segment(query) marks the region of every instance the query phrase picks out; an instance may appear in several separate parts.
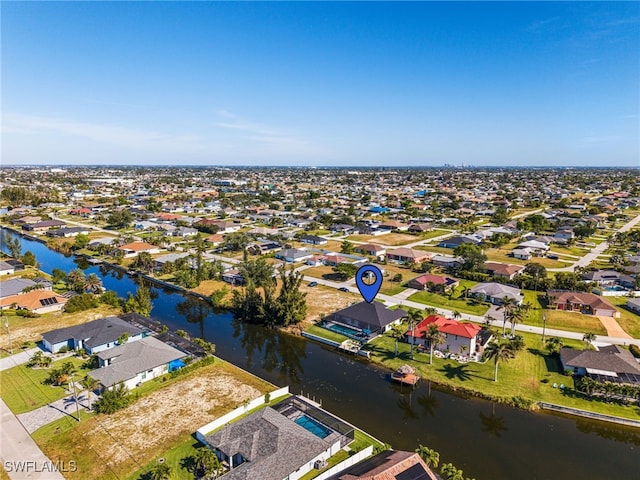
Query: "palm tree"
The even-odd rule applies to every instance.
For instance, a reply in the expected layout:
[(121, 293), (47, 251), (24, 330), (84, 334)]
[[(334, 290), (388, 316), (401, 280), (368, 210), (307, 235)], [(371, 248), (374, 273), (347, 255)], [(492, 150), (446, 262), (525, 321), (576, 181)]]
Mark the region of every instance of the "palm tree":
[(442, 466), (441, 472), (446, 480), (464, 480), (463, 471), (456, 468), (452, 463), (447, 463)]
[(514, 354), (519, 352), (524, 349), (525, 343), (524, 338), (520, 335), (514, 335), (509, 341), (509, 345), (510, 345), (514, 352)]
[(150, 476), (151, 480), (169, 480), (172, 474), (172, 470), (170, 466), (164, 462), (162, 463), (158, 463), (154, 466), (150, 472)]
[(484, 352), (488, 360), (489, 359), (493, 358), (495, 366), (494, 369), (494, 382), (497, 382), (498, 369), (498, 365), (499, 361), (507, 361), (515, 356), (515, 353), (510, 343), (504, 342), (491, 342), (486, 348)]
[(511, 323), (511, 336), (515, 335), (515, 328), (517, 323), (525, 318), (531, 309), (533, 307), (528, 303), (524, 303), (516, 306), (510, 319)]
[(433, 353), (434, 347), (441, 344), (445, 342), (445, 338), (444, 334), (440, 332), (437, 326), (433, 323), (431, 323), (424, 332), (423, 336), (425, 340), (429, 342), (430, 348), (430, 364), (432, 364)]
[(583, 335), (582, 341), (583, 340), (586, 344), (586, 348), (591, 348), (593, 344), (597, 337), (595, 336), (597, 335), (592, 332), (588, 332)]
[(213, 451), (206, 447), (199, 449), (195, 457), (195, 461), (196, 473), (203, 477), (213, 474), (217, 476), (220, 472), (222, 465), (218, 458)]
[(415, 451), (421, 458), (426, 464), (429, 467), (437, 468), (439, 464), (440, 457), (438, 452), (433, 449), (427, 447), (420, 444), (418, 448)]
[(503, 328), (502, 335), (505, 336), (506, 325), (506, 321), (510, 320), (516, 306), (516, 302), (513, 298), (505, 296), (502, 300), (502, 305), (498, 308), (503, 310)]
[(82, 383), (87, 392), (87, 396), (88, 400), (89, 409), (90, 411), (92, 407), (91, 402), (91, 393), (96, 390), (99, 386), (99, 381), (93, 378), (89, 375), (86, 375), (83, 380)]
[(461, 313), (459, 311), (455, 310), (452, 313), (453, 318), (457, 320), (461, 318)]
[(74, 269), (74, 270), (70, 272), (67, 276), (67, 280), (69, 287), (76, 291), (80, 293), (84, 292), (86, 285), (86, 279), (84, 274), (82, 270), (78, 269)]
[(547, 340), (545, 345), (550, 354), (557, 354), (562, 347), (563, 346), (563, 342), (561, 338), (557, 337), (551, 337)]
[[(423, 317), (423, 312), (418, 309), (409, 309), (408, 316), (410, 324), (410, 331), (413, 331), (414, 325), (418, 324), (422, 321)], [(411, 352), (413, 355), (414, 338), (412, 335), (411, 340)]]
[(404, 337), (405, 331), (404, 327), (401, 325), (396, 325), (392, 328), (390, 333), (391, 337), (395, 339), (395, 355), (397, 358), (398, 354), (398, 341)]
[(102, 287), (102, 283), (100, 279), (95, 273), (92, 273), (87, 276), (85, 284), (86, 289), (87, 289), (93, 292), (93, 293), (97, 293), (101, 291)]

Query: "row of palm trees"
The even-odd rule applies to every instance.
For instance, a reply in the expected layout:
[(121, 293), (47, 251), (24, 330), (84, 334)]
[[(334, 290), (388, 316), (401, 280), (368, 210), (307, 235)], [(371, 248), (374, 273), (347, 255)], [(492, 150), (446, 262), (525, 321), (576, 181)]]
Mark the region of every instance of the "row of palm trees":
[(94, 293), (99, 293), (102, 289), (102, 282), (98, 274), (92, 273), (86, 276), (82, 270), (78, 269), (74, 269), (67, 275), (66, 282), (69, 288), (79, 293), (83, 293), (87, 291)]
[(600, 382), (588, 376), (584, 376), (578, 383), (578, 389), (591, 397), (603, 397), (606, 399), (617, 399), (635, 401), (640, 401), (640, 387), (635, 385), (615, 383), (611, 382)]
[[(415, 451), (421, 458), (429, 468), (437, 468), (440, 463), (440, 456), (438, 452), (421, 444)], [(471, 480), (467, 477), (465, 477), (462, 470), (457, 468), (451, 463), (446, 463), (441, 466), (440, 472), (442, 473), (442, 477), (446, 480)]]

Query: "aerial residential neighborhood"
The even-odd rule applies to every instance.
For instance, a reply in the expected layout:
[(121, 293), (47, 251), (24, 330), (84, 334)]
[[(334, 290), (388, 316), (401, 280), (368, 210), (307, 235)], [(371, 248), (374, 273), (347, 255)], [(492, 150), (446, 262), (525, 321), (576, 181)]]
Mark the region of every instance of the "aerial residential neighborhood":
[(2, 2), (0, 213), (0, 480), (606, 480), (638, 478), (640, 467), (640, 132), (638, 67), (640, 23), (638, 2), (361, 2), (12, 2)]

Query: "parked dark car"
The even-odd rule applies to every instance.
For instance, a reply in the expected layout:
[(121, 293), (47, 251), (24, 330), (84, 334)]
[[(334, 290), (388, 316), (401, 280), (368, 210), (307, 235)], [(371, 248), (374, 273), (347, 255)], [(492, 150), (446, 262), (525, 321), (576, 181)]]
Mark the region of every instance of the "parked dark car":
[(310, 287), (314, 287), (318, 285), (318, 283), (314, 281), (311, 282), (307, 285)]
[(344, 292), (349, 292), (349, 289), (346, 287), (341, 287), (340, 286), (339, 291)]

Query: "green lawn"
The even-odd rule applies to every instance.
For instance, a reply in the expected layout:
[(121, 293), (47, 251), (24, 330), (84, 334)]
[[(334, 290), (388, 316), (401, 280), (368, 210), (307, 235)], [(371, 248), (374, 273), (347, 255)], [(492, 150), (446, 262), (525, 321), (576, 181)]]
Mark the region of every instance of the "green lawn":
[(391, 296), (395, 295), (404, 291), (407, 287), (400, 284), (395, 284), (388, 282), (385, 287), (385, 285), (380, 289), (380, 293)]
[(339, 333), (321, 327), (316, 325), (313, 325), (308, 328), (305, 331), (310, 334), (340, 343), (341, 343), (349, 338)]
[(51, 368), (45, 369), (32, 369), (23, 364), (19, 366), (0, 372), (0, 383), (2, 387), (0, 395), (12, 412), (16, 414), (27, 412), (52, 402), (63, 398), (69, 394), (65, 392), (65, 387), (45, 385), (41, 382), (48, 377), (50, 371), (68, 361), (72, 362), (78, 370), (75, 376), (76, 380), (81, 380), (89, 370), (80, 368), (85, 361), (75, 357), (70, 357), (65, 359), (54, 362)]
[(465, 313), (477, 315), (484, 315), (489, 308), (487, 305), (475, 302), (471, 300), (453, 296), (451, 300), (446, 296), (434, 293), (424, 291), (420, 291), (410, 296), (407, 300), (423, 303), (429, 306), (438, 307), (457, 311), (461, 313)]
[(421, 233), (418, 235), (420, 239), (425, 240), (444, 235), (449, 234), (453, 235), (453, 233), (447, 230), (438, 229), (434, 229), (434, 230), (426, 232)]
[[(628, 407), (580, 398), (569, 389), (564, 393), (558, 388), (553, 388), (553, 383), (573, 388), (573, 378), (562, 373), (559, 361), (554, 357), (549, 356), (542, 348), (540, 335), (522, 333), (527, 347), (514, 359), (499, 364), (498, 382), (493, 381), (494, 363), (490, 361), (484, 364), (472, 362), (463, 365), (453, 360), (433, 358), (433, 365), (429, 365), (429, 353), (415, 353), (415, 360), (410, 359), (410, 345), (403, 342), (399, 343), (399, 356), (394, 356), (394, 340), (388, 335), (379, 336), (369, 344), (372, 360), (394, 370), (404, 364), (411, 364), (423, 379), (427, 379), (455, 390), (467, 391), (488, 398), (508, 402), (516, 396), (531, 402), (542, 401), (621, 417), (638, 419), (638, 407)], [(584, 344), (578, 340), (563, 339), (564, 345), (576, 348), (584, 348)]]
[(615, 306), (617, 310), (620, 314), (620, 318), (616, 319), (622, 328), (630, 335), (635, 338), (640, 338), (640, 316), (625, 307), (625, 306), (629, 298), (622, 296), (624, 297), (607, 297), (607, 299), (611, 304)]

